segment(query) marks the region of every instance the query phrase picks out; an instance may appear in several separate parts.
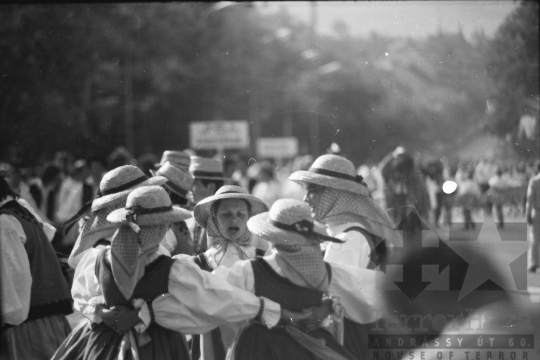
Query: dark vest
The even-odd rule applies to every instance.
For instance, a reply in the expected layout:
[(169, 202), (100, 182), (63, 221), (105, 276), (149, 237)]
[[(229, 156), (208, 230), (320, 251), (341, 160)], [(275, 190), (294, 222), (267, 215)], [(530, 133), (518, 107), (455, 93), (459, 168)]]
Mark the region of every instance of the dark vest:
[[(140, 298), (150, 303), (157, 297), (168, 292), (169, 276), (170, 270), (175, 260), (162, 254), (151, 263), (145, 267), (145, 273), (137, 284), (133, 293), (132, 298)], [(99, 254), (96, 262), (95, 273), (102, 290), (106, 305), (109, 307), (120, 305), (131, 307), (130, 299), (126, 299), (117, 286), (113, 275), (110, 263), (106, 255), (109, 249), (105, 248)]]
[(82, 194), (82, 204), (85, 204), (94, 199), (94, 195), (93, 186), (89, 184), (85, 181), (83, 181)]
[(24, 246), (28, 256), (32, 281), (30, 307), (28, 317), (26, 321), (29, 321), (52, 315), (62, 314), (67, 315), (72, 313), (72, 298), (67, 284), (63, 276), (56, 254), (43, 229), (43, 225), (24, 207), (16, 201), (9, 201), (0, 208), (0, 214), (5, 214), (13, 216), (20, 222), (26, 237), (26, 242)]
[[(262, 258), (257, 258), (250, 261), (254, 272), (255, 288), (255, 295), (265, 297), (280, 304), (285, 309), (293, 311), (300, 311), (306, 308), (320, 305), (322, 300), (323, 292), (319, 290), (302, 287), (294, 284), (286, 278), (277, 274), (267, 262)], [(325, 264), (330, 278), (331, 276), (331, 268), (326, 262)]]

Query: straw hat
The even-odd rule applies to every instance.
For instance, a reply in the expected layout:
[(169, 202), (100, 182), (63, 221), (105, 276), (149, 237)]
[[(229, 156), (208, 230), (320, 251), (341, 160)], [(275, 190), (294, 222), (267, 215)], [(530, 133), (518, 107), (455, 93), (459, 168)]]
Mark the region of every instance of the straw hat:
[(289, 180), (299, 183), (310, 183), (326, 187), (342, 190), (361, 195), (369, 195), (368, 189), (361, 183), (363, 178), (356, 174), (356, 170), (352, 162), (342, 157), (335, 155), (323, 155), (316, 159), (315, 161), (307, 171), (298, 171), (293, 173), (289, 176)]
[(222, 161), (217, 159), (205, 158), (197, 156), (191, 156), (191, 162), (189, 167), (189, 171), (195, 179), (221, 180), (225, 180), (223, 166)]
[(161, 176), (149, 178), (137, 167), (132, 165), (126, 165), (115, 168), (104, 175), (101, 181), (99, 190), (95, 200), (92, 203), (92, 212), (101, 209), (114, 203), (123, 201), (133, 189), (143, 186), (154, 185), (162, 185), (168, 180)]
[(190, 156), (187, 152), (183, 151), (166, 150), (163, 154), (160, 163), (155, 164), (156, 167), (161, 167), (167, 162), (169, 162), (176, 166), (184, 169), (188, 169), (190, 165)]
[(194, 208), (194, 218), (202, 227), (206, 228), (208, 220), (211, 215), (211, 206), (216, 200), (225, 199), (245, 199), (251, 206), (251, 216), (256, 215), (266, 211), (268, 211), (268, 206), (260, 199), (250, 194), (242, 187), (231, 185), (225, 185), (218, 189), (215, 195), (206, 198), (200, 201)]
[(192, 216), (189, 211), (172, 205), (170, 198), (165, 190), (159, 186), (145, 186), (134, 190), (130, 193), (127, 199), (125, 208), (119, 209), (114, 211), (108, 215), (107, 220), (112, 223), (134, 223), (140, 226), (153, 226), (163, 224), (178, 222), (189, 218)]
[(155, 176), (161, 176), (165, 177), (168, 181), (164, 184), (168, 189), (177, 194), (185, 198), (191, 189), (193, 182), (193, 178), (191, 174), (184, 168), (179, 168), (173, 165), (171, 162), (168, 161), (156, 171), (150, 170), (151, 174)]
[(319, 242), (327, 241), (338, 242), (342, 241), (326, 235), (325, 228), (318, 224), (314, 223), (311, 214), (310, 207), (305, 203), (301, 201), (290, 199), (280, 199), (275, 202), (269, 211), (252, 217), (248, 221), (247, 225), (249, 230), (254, 234), (272, 243), (277, 246), (281, 245), (290, 246), (314, 246), (314, 241)]

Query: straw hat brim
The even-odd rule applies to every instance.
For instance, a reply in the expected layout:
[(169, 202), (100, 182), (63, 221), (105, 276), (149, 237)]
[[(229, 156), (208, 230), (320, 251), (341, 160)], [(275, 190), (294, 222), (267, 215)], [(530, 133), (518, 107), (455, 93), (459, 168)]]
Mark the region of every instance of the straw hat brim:
[(199, 179), (200, 180), (218, 180), (227, 181), (232, 179), (221, 176), (199, 176), (193, 175), (193, 172), (192, 175), (194, 179), (195, 180)]
[(144, 186), (150, 186), (155, 185), (160, 186), (168, 181), (165, 177), (159, 176), (154, 176), (130, 188), (120, 192), (108, 195), (103, 196), (96, 199), (92, 202), (92, 211), (96, 211), (105, 207), (109, 206), (118, 202), (125, 201), (130, 192), (137, 188)]
[[(189, 164), (181, 164), (175, 163), (170, 160), (168, 160), (172, 165), (182, 169), (184, 170), (188, 170), (189, 166)], [(164, 163), (156, 163), (155, 162), (154, 167), (159, 169), (161, 167), (164, 165), (165, 165), (166, 162), (162, 162)], [(150, 171), (152, 171), (151, 168)]]
[[(182, 188), (171, 181), (169, 179), (167, 182), (163, 184), (166, 187), (171, 191), (180, 196), (184, 198), (186, 198), (186, 193), (190, 191)], [(161, 175), (156, 175), (157, 173), (158, 172), (150, 169), (150, 173), (154, 176), (159, 176)]]
[(209, 197), (202, 200), (196, 205), (193, 212), (196, 222), (200, 225), (205, 228), (207, 227), (207, 222), (211, 215), (211, 207), (213, 203), (217, 200), (228, 199), (243, 199), (249, 202), (251, 206), (251, 214), (252, 216), (268, 211), (268, 206), (261, 200), (253, 195), (237, 193), (226, 193)]
[[(151, 226), (169, 223), (173, 223), (185, 220), (192, 217), (191, 212), (182, 208), (177, 206), (173, 206), (172, 210), (169, 211), (151, 214), (142, 214), (137, 216), (137, 224), (140, 226)], [(130, 210), (124, 209), (119, 209), (112, 212), (106, 217), (109, 222), (118, 224), (127, 222), (126, 216)]]
[[(277, 228), (269, 220), (269, 213), (267, 212), (251, 217), (248, 221), (247, 225), (249, 230), (255, 235), (276, 245), (301, 246), (314, 246), (314, 240), (305, 237), (299, 233), (294, 233), (296, 232)], [(325, 227), (315, 222), (314, 231), (320, 235), (318, 241), (322, 242), (331, 238), (326, 235)]]
[(356, 194), (369, 196), (369, 192), (367, 188), (361, 184), (352, 181), (329, 176), (309, 171), (296, 171), (289, 176), (289, 180), (302, 184), (309, 183), (332, 188), (349, 192)]

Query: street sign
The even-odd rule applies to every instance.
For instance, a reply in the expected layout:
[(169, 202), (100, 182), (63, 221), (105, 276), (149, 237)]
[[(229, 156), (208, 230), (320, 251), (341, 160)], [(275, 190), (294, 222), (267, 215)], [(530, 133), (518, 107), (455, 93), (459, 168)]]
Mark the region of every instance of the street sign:
[(190, 147), (194, 149), (239, 149), (248, 147), (249, 143), (249, 126), (248, 121), (242, 120), (236, 121), (199, 121), (190, 123)]
[(294, 157), (298, 155), (298, 139), (294, 137), (271, 137), (267, 138), (262, 138), (258, 139), (257, 144), (257, 153), (259, 157), (264, 158), (290, 158)]

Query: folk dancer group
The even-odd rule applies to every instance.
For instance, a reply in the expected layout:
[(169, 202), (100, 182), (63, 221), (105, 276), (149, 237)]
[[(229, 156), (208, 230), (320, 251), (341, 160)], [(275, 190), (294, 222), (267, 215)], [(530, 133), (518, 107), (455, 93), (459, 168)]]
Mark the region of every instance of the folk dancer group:
[[(1, 177), (0, 210), (2, 237), (9, 237), (10, 264), (2, 257), (2, 290), (10, 296), (3, 301), (2, 316), (1, 355), (11, 359), (293, 359), (367, 359), (367, 327), (382, 316), (381, 302), (375, 284), (378, 263), (384, 261), (385, 253), (377, 254), (378, 243), (393, 236), (394, 225), (385, 211), (372, 200), (350, 160), (334, 155), (323, 155), (316, 160), (309, 170), (293, 173), (289, 179), (307, 187), (305, 200), (279, 199), (269, 209), (265, 203), (239, 186), (224, 185), (222, 162), (168, 150), (153, 177), (149, 178), (135, 166), (127, 165), (111, 170), (102, 179), (96, 199), (84, 206), (66, 225), (80, 224), (80, 233), (69, 259), (69, 265), (76, 270), (70, 295), (40, 219), (23, 205)], [(75, 308), (86, 316), (72, 332), (64, 316), (71, 312), (70, 297)], [(191, 210), (188, 199), (197, 204)]]

